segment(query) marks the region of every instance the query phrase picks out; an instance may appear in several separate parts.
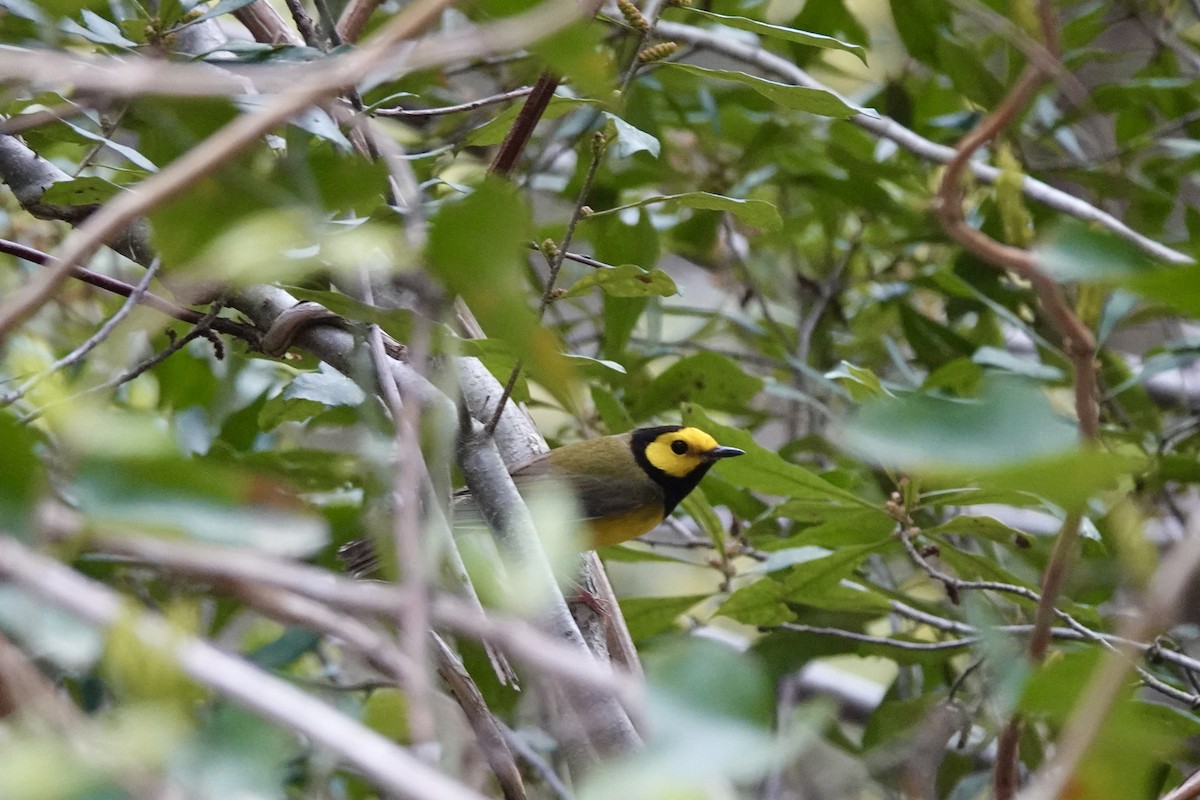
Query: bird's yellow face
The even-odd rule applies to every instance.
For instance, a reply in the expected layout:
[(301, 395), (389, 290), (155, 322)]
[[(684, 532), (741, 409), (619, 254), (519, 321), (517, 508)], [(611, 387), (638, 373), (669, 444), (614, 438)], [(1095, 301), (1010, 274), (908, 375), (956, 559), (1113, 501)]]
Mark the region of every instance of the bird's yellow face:
[(700, 467), (709, 464), (727, 454), (732, 455), (731, 448), (722, 448), (712, 436), (696, 428), (687, 427), (661, 434), (646, 446), (645, 455), (650, 464), (671, 477), (682, 478), (690, 474)]

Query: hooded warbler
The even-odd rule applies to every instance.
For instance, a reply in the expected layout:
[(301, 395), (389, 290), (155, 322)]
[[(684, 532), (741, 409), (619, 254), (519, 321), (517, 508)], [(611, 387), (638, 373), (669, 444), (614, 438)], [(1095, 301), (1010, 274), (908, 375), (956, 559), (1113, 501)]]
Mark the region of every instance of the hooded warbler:
[[(627, 433), (596, 438), (565, 445), (516, 466), (509, 471), (519, 491), (526, 491), (546, 476), (555, 475), (573, 488), (582, 511), (593, 547), (609, 546), (641, 536), (660, 524), (695, 487), (717, 460), (745, 454), (741, 449), (719, 445), (712, 436), (696, 428), (668, 425), (635, 429)], [(357, 539), (339, 548), (339, 556), (351, 573), (362, 576), (371, 572), (378, 566), (371, 540)], [(478, 516), (468, 492), (464, 489), (455, 495), (454, 516)]]
[(513, 468), (510, 472), (518, 490), (522, 492), (551, 474), (566, 481), (574, 491), (585, 518), (593, 547), (609, 546), (643, 535), (661, 523), (696, 486), (717, 460), (745, 454), (741, 449), (722, 446), (710, 435), (696, 428), (668, 425), (635, 429), (627, 433), (580, 441), (557, 448)]

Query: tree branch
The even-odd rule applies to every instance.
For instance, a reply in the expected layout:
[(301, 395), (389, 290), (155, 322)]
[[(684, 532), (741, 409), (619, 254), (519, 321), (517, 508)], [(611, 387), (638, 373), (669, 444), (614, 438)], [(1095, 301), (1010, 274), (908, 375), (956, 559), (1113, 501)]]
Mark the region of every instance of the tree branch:
[(108, 627), (125, 618), (130, 620), (137, 635), (149, 646), (166, 651), (192, 679), (293, 732), (304, 736), (362, 772), (373, 784), (390, 793), (415, 800), (484, 800), (483, 796), (425, 765), (396, 744), (305, 692), (238, 657), (226, 653), (205, 640), (181, 633), (160, 616), (150, 612), (131, 612), (118, 594), (56, 561), (29, 550), (7, 534), (0, 534), (0, 574), (5, 580), (96, 625)]
[[(754, 66), (795, 85), (833, 91), (788, 60), (770, 53), (741, 39), (689, 25), (660, 20), (656, 28), (663, 37), (691, 44)], [(1151, 256), (1166, 263), (1183, 264), (1195, 263), (1191, 257), (1140, 234), (1115, 217), (1082, 200), (1029, 176), (1025, 176), (1021, 190), (1026, 198), (1071, 217), (1095, 224), (1132, 243)], [(935, 163), (948, 164), (955, 156), (955, 149), (931, 141), (887, 117), (859, 114), (849, 118), (849, 122), (880, 138), (889, 140), (920, 158)], [(981, 161), (969, 161), (968, 168), (978, 181), (992, 186), (999, 177), (1000, 170)]]

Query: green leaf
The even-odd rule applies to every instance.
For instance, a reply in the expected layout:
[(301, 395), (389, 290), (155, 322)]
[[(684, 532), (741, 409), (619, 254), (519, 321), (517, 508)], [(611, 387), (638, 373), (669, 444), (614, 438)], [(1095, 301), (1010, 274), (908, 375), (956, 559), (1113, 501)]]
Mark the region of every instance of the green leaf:
[(1145, 297), (1162, 302), (1180, 312), (1193, 316), (1200, 317), (1200, 267), (1190, 266), (1188, 267), (1164, 267), (1131, 276), (1123, 283), (1130, 289)]
[(1108, 232), (1092, 228), (1081, 222), (1071, 220), (1062, 222), (1046, 239), (1035, 246), (1032, 252), (1038, 266), (1060, 282), (1079, 281), (1098, 281), (1105, 282), (1125, 280), (1150, 272), (1153, 268), (1154, 262), (1131, 242)]
[(786, 108), (828, 117), (847, 118), (861, 113), (870, 116), (877, 116), (873, 110), (853, 107), (832, 91), (780, 83), (737, 71), (707, 68), (680, 62), (666, 62), (662, 67), (682, 70), (706, 79), (731, 81), (747, 86), (777, 104)]
[(805, 603), (850, 575), (856, 569), (871, 555), (887, 547), (896, 545), (892, 539), (870, 544), (841, 548), (824, 557), (803, 562), (792, 567), (776, 579), (781, 582), (785, 598), (790, 601)]
[(682, 500), (680, 506), (697, 524), (703, 533), (709, 537), (715, 547), (723, 550), (725, 544), (726, 534), (725, 525), (715, 511), (712, 505), (702, 491), (693, 491)]
[(289, 498), (285, 486), (276, 480), (242, 469), (204, 460), (169, 457), (151, 458), (88, 458), (71, 489), (88, 524), (104, 529), (116, 529), (122, 533), (143, 532), (155, 535), (181, 534), (221, 544), (246, 546), (289, 557), (307, 557), (326, 544), (328, 537), (326, 521), (304, 509), (296, 498)]
[(860, 403), (872, 398), (883, 395), (894, 396), (882, 384), (880, 380), (871, 370), (855, 365), (843, 360), (833, 369), (826, 372), (824, 377), (837, 381), (847, 388), (853, 400)]
[(840, 50), (854, 54), (866, 65), (866, 50), (858, 45), (820, 34), (761, 22), (743, 17), (724, 15), (698, 9), (689, 9), (689, 13), (710, 19), (723, 25), (773, 38), (819, 48)]
[(35, 451), (41, 440), (41, 436), (36, 428), (22, 424), (14, 417), (9, 409), (0, 410), (0, 452), (4, 453), (0, 461), (0, 529), (5, 533), (23, 535), (29, 531), (31, 516), (44, 484), (44, 469)]
[(584, 219), (598, 218), (628, 209), (657, 204), (662, 204), (668, 207), (681, 206), (698, 209), (729, 212), (748, 225), (766, 230), (777, 230), (782, 227), (782, 220), (777, 209), (769, 203), (759, 200), (733, 198), (707, 192), (689, 192), (673, 195), (659, 195), (648, 197), (633, 203), (597, 212)]
[(609, 269), (596, 269), (586, 275), (571, 286), (562, 297), (569, 298), (587, 295), (593, 287), (599, 287), (606, 295), (623, 298), (632, 298), (656, 296), (671, 296), (678, 293), (678, 288), (669, 275), (660, 269), (645, 270), (635, 264), (625, 264)]
[[(414, 314), (410, 309), (400, 308), (393, 309), (370, 305), (340, 292), (329, 290), (315, 290), (297, 286), (286, 285), (282, 287), (299, 300), (305, 300), (319, 303), (330, 311), (354, 321), (378, 325), (381, 329), (399, 342), (410, 341)], [(447, 327), (439, 332), (448, 335), (454, 335)]]
[(726, 356), (710, 352), (704, 352), (677, 360), (639, 393), (630, 408), (635, 418), (645, 418), (662, 411), (675, 408), (684, 402), (692, 402), (733, 412), (743, 412), (750, 401), (763, 388), (762, 380), (743, 372), (740, 366)]
[(603, 354), (609, 358), (623, 358), (631, 336), (649, 303), (646, 297), (632, 298), (618, 298), (606, 293), (603, 296), (603, 318), (604, 324), (601, 330)]
[(1046, 499), (1067, 510), (1082, 510), (1089, 499), (1101, 491), (1116, 488), (1122, 479), (1143, 472), (1149, 465), (1147, 460), (1123, 454), (1096, 451), (1088, 448), (1078, 449), (1043, 458), (1035, 458), (1016, 465), (981, 473), (981, 481), (985, 481), (991, 486), (1032, 494)]
[(725, 616), (743, 624), (755, 626), (773, 626), (796, 620), (796, 615), (786, 604), (782, 584), (770, 578), (762, 578), (736, 590), (715, 610), (714, 615)]
[(1018, 356), (1006, 350), (986, 346), (978, 348), (972, 356), (972, 361), (977, 364), (1001, 369), (1014, 374), (1043, 381), (1057, 381), (1062, 380), (1064, 376), (1060, 369), (1035, 360)]
[(554, 72), (567, 78), (578, 93), (595, 97), (606, 95), (615, 84), (615, 71), (612, 57), (602, 41), (602, 28), (585, 20), (565, 28), (533, 44), (530, 49), (552, 67)]
[(880, 508), (866, 508), (860, 505), (833, 504), (826, 500), (793, 499), (785, 501), (774, 508), (774, 515), (804, 523), (812, 523), (789, 538), (805, 545), (840, 546), (877, 542), (887, 538), (895, 528), (896, 522)]
[(961, 535), (1011, 545), (1015, 541), (1027, 538), (1025, 534), (990, 516), (973, 516), (964, 514), (955, 516), (946, 522), (934, 527), (925, 529), (924, 533), (928, 535)]
[(787, 461), (775, 452), (758, 445), (747, 431), (718, 424), (696, 405), (686, 405), (683, 414), (684, 424), (700, 428), (711, 434), (724, 445), (738, 447), (746, 452), (745, 456), (725, 460), (716, 468), (724, 479), (736, 486), (748, 488), (764, 493), (789, 497), (833, 500), (874, 509), (874, 504), (832, 484), (800, 466)]
[(50, 186), (41, 196), (41, 202), (57, 205), (74, 206), (82, 206), (104, 203), (121, 191), (121, 187), (116, 184), (102, 178), (93, 176), (86, 176), (56, 183)]
[(269, 399), (258, 414), (258, 424), (263, 431), (270, 431), (285, 422), (298, 422), (306, 420), (331, 407), (341, 407), (358, 408), (367, 397), (353, 381), (322, 362), (317, 371), (298, 374), (278, 395)]
[(622, 158), (627, 158), (639, 152), (646, 152), (656, 159), (660, 155), (661, 145), (657, 138), (635, 127), (616, 115), (609, 112), (603, 112), (603, 116), (613, 123), (617, 138), (617, 153)]
[(589, 388), (593, 405), (600, 417), (607, 432), (613, 434), (630, 430), (636, 425), (626, 409), (613, 392), (602, 386), (593, 383)]
[(626, 597), (620, 599), (620, 609), (631, 634), (635, 641), (641, 641), (678, 627), (678, 618), (710, 596), (706, 594), (671, 597)]
[(998, 377), (988, 381), (980, 398), (957, 399), (915, 394), (896, 400), (880, 400), (863, 406), (859, 414), (848, 425), (844, 436), (848, 446), (874, 462), (910, 469), (935, 469), (954, 470), (986, 468), (1049, 457), (1072, 449), (1078, 439), (1074, 424), (1059, 415), (1041, 390), (1021, 379)]
[(509, 344), (543, 386), (565, 405), (570, 405), (571, 371), (567, 362), (560, 356), (557, 342), (547, 328), (542, 327), (529, 305), (525, 273), (528, 256), (527, 244), (533, 237), (529, 210), (517, 187), (499, 178), (489, 176), (465, 198), (442, 206), (430, 222), (428, 255), (432, 268), (451, 294), (459, 294), (475, 314), (489, 338), (501, 339)]

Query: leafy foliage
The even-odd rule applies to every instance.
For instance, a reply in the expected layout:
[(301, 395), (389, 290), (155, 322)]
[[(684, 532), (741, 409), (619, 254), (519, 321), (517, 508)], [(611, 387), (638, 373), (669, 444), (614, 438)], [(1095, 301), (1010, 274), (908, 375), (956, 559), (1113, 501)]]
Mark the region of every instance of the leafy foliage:
[[(931, 213), (944, 152), (1005, 99), (1031, 54), (1045, 56), (1039, 19), (1021, 4), (814, 0), (801, 4), (716, 1), (699, 10), (668, 3), (661, 19), (691, 37), (663, 61), (630, 9), (552, 30), (503, 54), (484, 51), (467, 24), (505, 26), (532, 3), (468, 3), (439, 22), (447, 61), (414, 71), (388, 62), (345, 96), (305, 111), (168, 194), (86, 266), (127, 285), (161, 266), (151, 292), (181, 301), (174, 320), (143, 303), (96, 336), (125, 300), (99, 287), (67, 284), (25, 324), (3, 334), (0, 362), (0, 536), (42, 552), (119, 595), (117, 621), (103, 632), (60, 610), (37, 578), (0, 562), (0, 628), (53, 693), (20, 697), (0, 668), (0, 797), (137, 797), (170, 785), (194, 796), (387, 796), (378, 778), (306, 742), (282, 716), (250, 711), (178, 665), (187, 641), (209, 639), (335, 708), (350, 726), (428, 754), (467, 792), (503, 797), (491, 736), (502, 722), (529, 796), (617, 797), (990, 797), (997, 741), (1019, 716), (1019, 774), (1048, 775), (1068, 735), (1087, 737), (1065, 791), (1074, 798), (1159, 798), (1197, 760), (1196, 617), (1189, 594), (1167, 597), (1165, 616), (1126, 641), (1141, 598), (1167, 584), (1174, 540), (1195, 534), (1199, 439), (1188, 382), (1198, 354), (1196, 152), (1196, 19), (1190, 6), (1060, 2), (1061, 69), (993, 149), (999, 176), (965, 186), (967, 223), (1030, 256), (1098, 343), (1099, 441), (1079, 442), (1078, 364), (1033, 284), (958, 246)], [(647, 665), (635, 721), (648, 723), (645, 746), (580, 767), (543, 694), (554, 668), (520, 662), (520, 693), (468, 631), (439, 629), (444, 683), (397, 680), (435, 659), (385, 615), (273, 585), (299, 563), (340, 575), (339, 548), (365, 536), (377, 544), (387, 575), (427, 580), (435, 597), (456, 601), (469, 573), (492, 619), (529, 605), (537, 569), (505, 568), (489, 537), (448, 537), (438, 521), (457, 485), (453, 418), (435, 398), (482, 390), (472, 407), (495, 409), (501, 389), (480, 389), (460, 367), (474, 357), (530, 412), (550, 444), (682, 420), (747, 453), (717, 465), (669, 524), (645, 539), (601, 552), (621, 599), (617, 614)], [(3, 135), (7, 240), (53, 252), (95, 207), (133, 197), (289, 87), (224, 97), (214, 72), (252, 84), (283, 74), (296, 85), (364, 50), (328, 41), (329, 20), (317, 19), (315, 40), (267, 41), (245, 1), (136, 3), (6, 3), (0, 39), (15, 54), (2, 111), (22, 137)], [(63, 62), (18, 61), (35, 52), (194, 66), (193, 86), (119, 89), (78, 91)], [(332, 360), (299, 334), (282, 355), (263, 352), (264, 314), (279, 287), (342, 318), (315, 331), (346, 348)], [(1060, 530), (1080, 527), (1045, 659), (1028, 645)], [(529, 114), (518, 88), (561, 76), (510, 177), (487, 166)], [(1129, 647), (1137, 669), (1087, 732), (1074, 727), (1117, 645)], [(9, 241), (0, 276), (0, 310), (47, 268), (25, 264)], [(381, 390), (374, 325), (388, 336), (397, 371), (429, 381), (402, 385), (400, 404)], [(422, 558), (397, 563), (397, 530), (419, 526)], [(166, 641), (147, 643), (135, 621), (148, 609), (168, 621)], [(362, 30), (364, 43), (402, 12), (383, 3)], [(552, 551), (565, 513), (534, 510)], [(257, 577), (213, 575), (214, 564), (269, 565)], [(208, 334), (181, 339), (210, 310)]]

